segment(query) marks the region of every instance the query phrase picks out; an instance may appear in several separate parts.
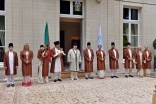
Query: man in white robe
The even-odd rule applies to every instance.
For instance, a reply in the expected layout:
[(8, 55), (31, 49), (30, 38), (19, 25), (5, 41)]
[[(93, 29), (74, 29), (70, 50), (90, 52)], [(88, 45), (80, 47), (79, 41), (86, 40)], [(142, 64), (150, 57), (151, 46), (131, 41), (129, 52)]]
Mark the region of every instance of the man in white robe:
[(51, 49), (51, 56), (52, 58), (51, 71), (49, 72), (54, 73), (54, 82), (61, 81), (62, 81), (61, 76), (61, 72), (64, 71), (63, 56), (63, 54), (60, 49), (60, 42), (59, 41), (55, 41), (55, 43), (54, 41), (55, 47)]
[(71, 71), (71, 80), (75, 80), (73, 79), (78, 80), (77, 72), (79, 72), (79, 64), (81, 64), (81, 56), (80, 52), (77, 48), (77, 44), (78, 45), (75, 41), (73, 44), (73, 48), (69, 50), (67, 58), (67, 62), (68, 62), (70, 66), (69, 70)]
[(39, 48), (37, 58), (39, 59), (38, 72), (38, 81), (36, 82), (41, 83), (45, 83), (43, 82), (42, 73), (42, 64), (43, 64), (42, 60), (42, 56), (44, 48), (43, 45), (40, 45), (40, 50)]

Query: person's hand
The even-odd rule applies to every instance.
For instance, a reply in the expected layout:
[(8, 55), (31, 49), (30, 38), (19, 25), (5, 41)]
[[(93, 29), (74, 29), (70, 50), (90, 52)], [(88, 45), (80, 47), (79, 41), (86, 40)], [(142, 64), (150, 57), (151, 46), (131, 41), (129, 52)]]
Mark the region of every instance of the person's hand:
[(30, 61), (26, 61), (26, 64), (30, 63), (28, 62)]
[(68, 63), (71, 64), (71, 62)]
[(60, 54), (59, 52), (58, 57), (61, 57), (61, 53)]
[(89, 59), (89, 63), (90, 62), (93, 60)]
[(8, 67), (4, 67), (5, 71), (7, 68)]
[(16, 66), (16, 69), (18, 69), (18, 66)]

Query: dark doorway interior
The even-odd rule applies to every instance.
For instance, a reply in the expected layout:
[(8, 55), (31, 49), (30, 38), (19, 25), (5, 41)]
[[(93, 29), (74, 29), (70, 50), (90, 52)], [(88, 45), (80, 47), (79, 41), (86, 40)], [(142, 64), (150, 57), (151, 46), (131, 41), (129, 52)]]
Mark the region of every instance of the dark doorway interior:
[[(60, 47), (64, 49), (62, 50), (65, 51), (65, 45), (64, 47), (65, 41), (65, 32), (62, 30), (60, 30)], [(63, 56), (63, 61), (65, 65), (65, 58)]]

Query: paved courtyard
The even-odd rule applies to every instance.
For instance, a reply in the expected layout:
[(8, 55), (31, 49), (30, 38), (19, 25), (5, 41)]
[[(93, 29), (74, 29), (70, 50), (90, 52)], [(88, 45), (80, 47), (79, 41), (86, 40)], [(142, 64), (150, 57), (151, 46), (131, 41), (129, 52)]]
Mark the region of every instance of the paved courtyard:
[(21, 81), (16, 81), (15, 83), (15, 87), (11, 87), (7, 88), (5, 83), (0, 83), (0, 104), (151, 104), (152, 102), (152, 95), (154, 87), (156, 83), (156, 79), (154, 78), (147, 77), (141, 78), (136, 77), (132, 78), (125, 78), (124, 75), (121, 75), (120, 78), (116, 78), (111, 79), (110, 77), (106, 77), (105, 79), (101, 79), (95, 78), (92, 81), (91, 79), (87, 80), (83, 78), (79, 78), (81, 79), (76, 81), (72, 81), (69, 79), (63, 79), (63, 82), (60, 82), (54, 83), (51, 79), (49, 83), (43, 84), (37, 84), (35, 79), (34, 81), (33, 79), (33, 85), (29, 87), (22, 87), (21, 85)]

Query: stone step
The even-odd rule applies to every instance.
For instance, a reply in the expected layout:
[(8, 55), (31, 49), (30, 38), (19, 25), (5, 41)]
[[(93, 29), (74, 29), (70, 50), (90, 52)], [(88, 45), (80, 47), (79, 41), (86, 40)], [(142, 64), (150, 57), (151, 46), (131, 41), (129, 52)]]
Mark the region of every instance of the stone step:
[[(62, 78), (70, 78), (71, 77), (70, 72), (71, 71), (64, 71), (66, 72), (62, 72), (61, 75)], [(85, 72), (82, 70), (78, 72), (78, 77), (85, 77)]]

